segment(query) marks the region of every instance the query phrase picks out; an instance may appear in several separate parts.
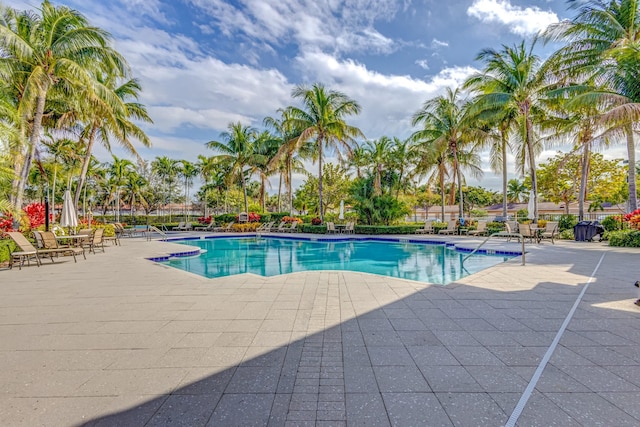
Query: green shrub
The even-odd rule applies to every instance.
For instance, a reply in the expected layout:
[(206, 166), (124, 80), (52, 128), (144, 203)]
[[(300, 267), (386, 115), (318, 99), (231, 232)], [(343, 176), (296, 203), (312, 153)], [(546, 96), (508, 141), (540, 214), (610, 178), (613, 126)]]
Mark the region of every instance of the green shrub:
[(3, 239), (1, 240), (0, 241), (0, 263), (7, 262), (8, 262), (10, 257), (10, 253), (16, 250), (17, 248), (13, 240), (9, 239)]
[(607, 231), (612, 231), (621, 230), (624, 228), (624, 224), (621, 216), (609, 216), (602, 220), (601, 224), (605, 229)]
[(574, 240), (575, 238), (574, 234), (573, 229), (568, 229), (560, 232), (558, 236), (558, 239), (565, 240)]
[(573, 231), (574, 226), (578, 223), (578, 219), (576, 215), (569, 214), (565, 214), (560, 217), (559, 221), (558, 228), (560, 231), (569, 230)]
[(437, 221), (432, 223), (432, 226), (434, 234), (438, 234), (440, 230), (446, 229), (448, 224), (447, 222), (443, 222)]
[(494, 233), (505, 231), (505, 223), (503, 222), (490, 222), (486, 224), (488, 234), (490, 235)]
[(387, 226), (360, 225), (359, 225), (355, 225), (355, 233), (360, 234), (380, 235), (387, 234), (415, 234), (416, 230), (423, 227), (411, 225)]
[(321, 234), (326, 234), (327, 229), (326, 225), (318, 225), (304, 224), (302, 227), (302, 233)]
[(619, 231), (613, 231), (609, 232), (607, 236), (609, 241), (609, 246), (624, 247), (640, 247), (640, 230), (621, 230)]
[(516, 216), (518, 220), (518, 222), (522, 223), (523, 221), (527, 221), (528, 219), (528, 210), (526, 209), (521, 209), (516, 212)]

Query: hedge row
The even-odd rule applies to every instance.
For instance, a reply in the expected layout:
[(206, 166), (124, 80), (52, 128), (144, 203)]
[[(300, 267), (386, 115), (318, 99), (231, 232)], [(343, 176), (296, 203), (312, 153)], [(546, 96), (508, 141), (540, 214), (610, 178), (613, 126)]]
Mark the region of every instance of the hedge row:
[(606, 237), (608, 238), (610, 246), (623, 247), (640, 247), (640, 230), (622, 230), (620, 231), (613, 231), (606, 233)]

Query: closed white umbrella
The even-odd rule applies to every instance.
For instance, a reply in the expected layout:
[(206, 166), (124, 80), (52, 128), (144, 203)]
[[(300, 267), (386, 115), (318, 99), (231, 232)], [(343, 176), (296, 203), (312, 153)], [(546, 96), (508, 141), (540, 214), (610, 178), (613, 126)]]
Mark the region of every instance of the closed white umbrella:
[(533, 220), (535, 219), (535, 195), (533, 191), (531, 191), (529, 197), (529, 199), (527, 207), (528, 212), (527, 217), (528, 219)]
[(60, 225), (63, 227), (73, 228), (75, 229), (78, 225), (77, 215), (74, 207), (70, 192), (70, 190), (66, 190), (64, 194), (63, 201), (63, 205), (60, 220)]
[(344, 202), (342, 199), (340, 203), (339, 214), (339, 218), (340, 220), (344, 220)]

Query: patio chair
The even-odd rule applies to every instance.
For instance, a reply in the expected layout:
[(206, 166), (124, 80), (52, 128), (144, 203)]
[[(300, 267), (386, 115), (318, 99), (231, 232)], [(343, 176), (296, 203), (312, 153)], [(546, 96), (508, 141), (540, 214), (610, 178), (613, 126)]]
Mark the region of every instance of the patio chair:
[(256, 230), (258, 232), (269, 232), (274, 223), (275, 222), (268, 222), (259, 226)]
[(280, 232), (284, 231), (285, 226), (286, 226), (290, 223), (283, 221), (278, 225), (279, 226), (272, 231), (276, 232)]
[(486, 225), (487, 227), (487, 221), (485, 220), (479, 220), (477, 225), (477, 229), (468, 231), (468, 235), (477, 236), (482, 236), (487, 234), (487, 230)]
[(327, 222), (326, 224), (327, 230), (327, 234), (336, 234), (337, 232), (337, 230), (334, 223), (332, 222)]
[(29, 266), (31, 257), (35, 257), (38, 268), (41, 264), (39, 256), (39, 252), (26, 238), (21, 232), (7, 232), (7, 234), (15, 243), (19, 250), (11, 253), (9, 260), (9, 268), (12, 269), (14, 263), (17, 259), (20, 271), (25, 259)]
[(194, 227), (194, 231), (213, 231), (216, 226), (214, 221), (211, 221), (210, 223), (205, 226), (198, 226)]
[(349, 222), (348, 221), (345, 227), (342, 231), (342, 233), (347, 234), (354, 234), (355, 232), (355, 223), (352, 221)]
[(192, 230), (192, 226), (190, 222), (180, 222), (177, 227), (174, 228), (174, 230), (179, 231), (188, 231)]
[(416, 230), (416, 234), (429, 234), (433, 233), (433, 227), (432, 225), (433, 221), (431, 220), (427, 220), (425, 223), (424, 228), (423, 228)]
[(233, 227), (234, 221), (230, 222), (227, 225), (218, 227), (214, 227), (213, 231), (218, 232), (224, 232), (233, 231), (232, 225)]
[(439, 234), (455, 234), (456, 232), (456, 221), (454, 220), (450, 220), (447, 224), (447, 228), (439, 231)]
[(41, 231), (43, 232), (33, 231), (37, 244), (43, 249), (39, 249), (39, 252), (44, 253), (49, 253), (53, 263), (53, 254), (71, 255), (74, 259), (74, 262), (78, 262), (76, 256), (81, 253), (86, 260), (85, 248), (68, 245), (63, 245), (59, 244), (54, 233), (50, 231)]
[(297, 230), (298, 221), (297, 223), (297, 221), (293, 221), (287, 229), (287, 227), (283, 228), (282, 232), (287, 232), (292, 233)]
[(552, 244), (556, 244), (554, 242), (554, 238), (556, 238), (558, 234), (558, 222), (550, 221), (549, 220), (546, 224), (545, 231), (542, 232), (541, 237), (541, 238), (546, 239), (548, 239), (547, 238), (551, 240)]
[(529, 239), (530, 242), (533, 243), (533, 241), (536, 237), (534, 233), (531, 229), (531, 228), (530, 224), (519, 224), (519, 232), (523, 237), (523, 239)]
[(97, 228), (92, 234), (90, 239), (82, 240), (82, 248), (84, 249), (85, 247), (89, 248), (89, 252), (93, 252), (95, 255), (95, 248), (99, 246), (102, 250), (102, 252), (105, 252), (104, 245), (104, 234), (105, 228)]

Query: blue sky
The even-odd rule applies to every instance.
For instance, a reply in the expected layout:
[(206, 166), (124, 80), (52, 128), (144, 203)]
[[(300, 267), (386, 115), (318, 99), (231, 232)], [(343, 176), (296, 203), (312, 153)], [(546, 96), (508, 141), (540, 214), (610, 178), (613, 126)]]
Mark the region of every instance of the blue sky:
[[(574, 16), (563, 0), (351, 0), (253, 0), (235, 1), (213, 0), (54, 0), (53, 4), (64, 4), (81, 12), (94, 24), (107, 30), (113, 35), (115, 46), (127, 59), (144, 89), (142, 99), (155, 123), (144, 127), (153, 142), (152, 149), (140, 148), (139, 152), (145, 160), (161, 156), (195, 160), (198, 154), (213, 155), (203, 144), (218, 137), (230, 122), (238, 121), (260, 128), (264, 116), (276, 116), (276, 109), (293, 104), (290, 94), (295, 84), (321, 82), (330, 89), (340, 90), (361, 104), (363, 112), (351, 121), (371, 140), (384, 135), (404, 138), (413, 132), (409, 119), (426, 100), (443, 92), (444, 88), (457, 86), (480, 66), (474, 59), (482, 48), (498, 48), (532, 38), (535, 33), (549, 24)], [(485, 177), (477, 184), (498, 189), (500, 181), (485, 165)], [(4, 0), (4, 4), (19, 9), (38, 6), (34, 1)], [(544, 58), (552, 48), (539, 45), (538, 53)], [(106, 152), (99, 150), (95, 153), (104, 161), (110, 159)], [(126, 155), (116, 148), (114, 152), (121, 157)]]

